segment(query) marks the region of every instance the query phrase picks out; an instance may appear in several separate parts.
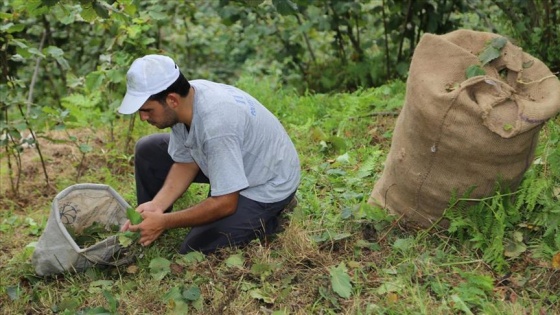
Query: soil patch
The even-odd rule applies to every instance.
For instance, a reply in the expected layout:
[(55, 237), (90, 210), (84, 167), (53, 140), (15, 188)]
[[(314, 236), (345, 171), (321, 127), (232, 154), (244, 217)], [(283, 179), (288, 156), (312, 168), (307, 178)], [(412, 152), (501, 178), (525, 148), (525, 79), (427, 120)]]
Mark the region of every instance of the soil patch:
[[(89, 129), (71, 131), (71, 136), (76, 138), (76, 142), (71, 141), (69, 135), (66, 131), (50, 131), (37, 137), (38, 145), (26, 146), (17, 154), (7, 155), (5, 151), (0, 156), (0, 209), (12, 209), (17, 212), (25, 208), (35, 209), (50, 203), (62, 187), (57, 185), (69, 185), (69, 183), (60, 183), (57, 179), (75, 179), (76, 184), (87, 171), (103, 166), (115, 166), (116, 173), (123, 173), (131, 170), (129, 163), (117, 163), (120, 165), (109, 165), (112, 160), (107, 157), (108, 145), (107, 137), (102, 132), (92, 133)], [(76, 143), (86, 143), (93, 149), (84, 156)], [(24, 138), (29, 135), (28, 134), (23, 134)]]

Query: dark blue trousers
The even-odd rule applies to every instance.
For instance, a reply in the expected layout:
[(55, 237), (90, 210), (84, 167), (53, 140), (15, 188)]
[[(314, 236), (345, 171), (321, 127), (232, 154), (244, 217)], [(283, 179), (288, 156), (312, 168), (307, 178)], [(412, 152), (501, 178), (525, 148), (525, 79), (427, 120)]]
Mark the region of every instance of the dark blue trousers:
[[(183, 254), (193, 251), (199, 251), (205, 253), (209, 253), (224, 247), (240, 247), (255, 239), (262, 239), (267, 235), (275, 233), (278, 229), (281, 212), (295, 196), (295, 192), (281, 202), (269, 203), (262, 203), (247, 198), (240, 195), (236, 212), (229, 216), (206, 225), (191, 228), (178, 251)], [(138, 205), (153, 199), (162, 186), (169, 171), (174, 162), (167, 151), (170, 134), (155, 134), (141, 138), (137, 143), (135, 149), (135, 175)], [(193, 182), (200, 183), (209, 183), (209, 179), (200, 171)], [(171, 206), (166, 212), (173, 210)]]

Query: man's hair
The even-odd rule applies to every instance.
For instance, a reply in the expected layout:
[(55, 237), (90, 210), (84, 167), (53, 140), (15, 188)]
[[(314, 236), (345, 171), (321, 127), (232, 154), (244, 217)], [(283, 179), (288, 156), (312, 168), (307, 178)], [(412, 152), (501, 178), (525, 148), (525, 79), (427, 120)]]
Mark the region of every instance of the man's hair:
[(151, 95), (148, 99), (149, 100), (157, 101), (162, 104), (166, 104), (166, 99), (169, 93), (178, 93), (181, 97), (185, 97), (188, 95), (191, 85), (181, 72), (180, 72), (179, 76), (175, 82), (171, 84), (168, 88), (156, 94)]

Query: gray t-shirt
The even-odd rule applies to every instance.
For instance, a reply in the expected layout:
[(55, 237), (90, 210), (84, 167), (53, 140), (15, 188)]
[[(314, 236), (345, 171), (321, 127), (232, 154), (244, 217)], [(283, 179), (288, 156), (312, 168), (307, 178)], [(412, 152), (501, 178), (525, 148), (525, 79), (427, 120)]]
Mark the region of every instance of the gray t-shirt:
[(242, 195), (257, 202), (271, 203), (283, 200), (296, 190), (300, 180), (300, 163), (295, 147), (279, 120), (267, 109), (254, 98), (238, 88), (205, 80), (188, 81), (194, 89), (193, 116), (189, 131), (184, 124), (175, 124), (172, 128), (168, 152), (174, 161), (186, 163), (195, 162), (210, 181), (212, 196), (218, 196), (238, 191)]

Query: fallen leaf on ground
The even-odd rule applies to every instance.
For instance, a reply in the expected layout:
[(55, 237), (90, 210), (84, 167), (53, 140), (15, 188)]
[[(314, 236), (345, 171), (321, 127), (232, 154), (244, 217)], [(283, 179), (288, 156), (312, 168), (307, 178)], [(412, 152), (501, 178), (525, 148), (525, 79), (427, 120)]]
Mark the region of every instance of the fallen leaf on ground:
[(139, 270), (138, 266), (134, 265), (131, 265), (126, 268), (126, 272), (129, 274), (136, 274), (138, 271)]
[(552, 259), (552, 267), (556, 269), (560, 269), (560, 252), (559, 252), (555, 254)]

